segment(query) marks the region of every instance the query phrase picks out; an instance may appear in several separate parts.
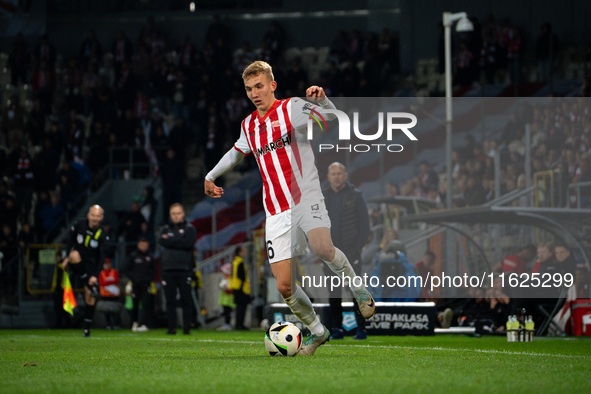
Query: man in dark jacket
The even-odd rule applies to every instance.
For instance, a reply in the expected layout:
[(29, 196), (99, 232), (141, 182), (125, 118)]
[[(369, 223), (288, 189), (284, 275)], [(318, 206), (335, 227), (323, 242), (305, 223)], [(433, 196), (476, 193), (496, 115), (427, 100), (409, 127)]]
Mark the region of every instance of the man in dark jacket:
[[(148, 331), (148, 327), (149, 317), (153, 308), (153, 301), (151, 291), (151, 284), (155, 275), (155, 262), (153, 256), (149, 250), (150, 244), (146, 238), (140, 238), (137, 244), (137, 249), (128, 255), (127, 266), (128, 275), (133, 284), (132, 296), (133, 300), (132, 319), (132, 331)], [(142, 305), (142, 314), (138, 320), (140, 301)]]
[[(364, 199), (360, 191), (347, 181), (347, 174), (344, 164), (336, 162), (328, 167), (328, 179), (330, 186), (322, 190), (325, 197), (325, 203), (331, 222), (331, 236), (335, 247), (341, 249), (353, 266), (358, 273), (361, 251), (368, 239), (370, 231), (368, 210)], [(330, 311), (332, 324), (331, 339), (343, 339), (341, 293), (330, 294)], [(365, 328), (365, 321), (358, 311), (357, 303), (353, 297), (355, 308), (355, 315), (358, 329), (354, 339), (366, 339)], [(333, 276), (332, 271), (325, 274)]]
[(171, 205), (169, 210), (170, 222), (163, 227), (160, 237), (160, 245), (165, 248), (161, 256), (162, 284), (164, 288), (167, 304), (168, 334), (176, 335), (176, 297), (178, 288), (180, 295), (183, 312), (183, 334), (190, 334), (190, 326), (192, 318), (192, 309), (191, 283), (193, 276), (193, 253), (196, 236), (196, 230), (190, 223), (185, 222), (185, 214), (181, 204), (176, 203)]

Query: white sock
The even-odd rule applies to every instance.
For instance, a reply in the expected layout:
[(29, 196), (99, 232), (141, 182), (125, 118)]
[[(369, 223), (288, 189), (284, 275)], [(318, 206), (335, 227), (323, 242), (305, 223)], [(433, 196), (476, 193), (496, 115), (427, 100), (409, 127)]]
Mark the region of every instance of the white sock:
[(292, 295), (292, 296), (284, 300), (290, 309), (294, 314), (297, 317), (306, 325), (313, 335), (318, 336), (322, 335), (324, 332), (324, 328), (315, 313), (311, 302), (309, 298), (300, 287), (296, 285), (296, 290)]
[(356, 275), (354, 270), (347, 258), (341, 250), (335, 247), (335, 255), (332, 261), (325, 261), (333, 272), (339, 276), (339, 278), (344, 279), (346, 283), (350, 284), (350, 288), (355, 295), (366, 289), (365, 288), (362, 283), (361, 287), (354, 286), (354, 279)]

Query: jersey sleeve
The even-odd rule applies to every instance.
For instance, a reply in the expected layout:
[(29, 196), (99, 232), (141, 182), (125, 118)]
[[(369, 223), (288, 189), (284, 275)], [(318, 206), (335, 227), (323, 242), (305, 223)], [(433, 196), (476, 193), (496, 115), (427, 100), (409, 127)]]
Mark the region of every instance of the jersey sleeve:
[(235, 142), (234, 147), (237, 150), (246, 156), (250, 154), (251, 152), (247, 139), (246, 134), (245, 126), (245, 122), (243, 122), (241, 126), (241, 130), (239, 139)]
[(290, 102), (288, 107), (291, 126), (297, 130), (305, 129), (307, 125), (308, 120), (311, 116), (315, 124), (318, 120), (324, 129), (328, 126), (324, 122), (335, 119), (335, 115), (331, 114), (322, 114), (319, 112), (323, 109), (336, 109), (333, 103), (327, 98), (319, 103), (312, 103), (304, 100), (298, 97), (290, 98)]

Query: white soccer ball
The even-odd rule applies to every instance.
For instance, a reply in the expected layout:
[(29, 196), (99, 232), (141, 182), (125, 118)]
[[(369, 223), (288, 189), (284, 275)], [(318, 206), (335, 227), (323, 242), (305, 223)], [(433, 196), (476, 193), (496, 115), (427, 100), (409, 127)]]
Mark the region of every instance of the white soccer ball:
[(266, 331), (265, 338), (265, 347), (271, 356), (294, 356), (298, 354), (303, 342), (302, 334), (299, 328), (293, 324), (288, 322), (281, 321), (276, 323), (275, 323)]

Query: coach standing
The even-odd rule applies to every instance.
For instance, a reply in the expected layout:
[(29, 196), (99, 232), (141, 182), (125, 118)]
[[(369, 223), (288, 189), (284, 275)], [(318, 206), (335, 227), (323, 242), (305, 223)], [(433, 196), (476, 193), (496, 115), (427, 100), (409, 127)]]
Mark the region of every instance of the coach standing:
[(176, 303), (177, 289), (179, 290), (183, 312), (183, 333), (189, 335), (193, 309), (191, 293), (192, 289), (191, 284), (193, 277), (193, 253), (196, 236), (196, 230), (191, 224), (186, 222), (184, 210), (181, 204), (176, 203), (171, 205), (169, 210), (170, 222), (163, 227), (160, 237), (160, 245), (165, 248), (161, 256), (162, 282), (166, 298), (168, 329), (167, 334), (176, 334)]
[[(366, 203), (360, 191), (347, 181), (347, 174), (345, 166), (339, 162), (335, 162), (328, 167), (328, 179), (330, 186), (322, 190), (325, 198), (325, 202), (331, 223), (331, 234), (334, 245), (342, 251), (354, 267), (359, 264), (362, 249), (368, 239), (370, 232), (369, 216)], [(342, 314), (342, 307), (340, 294), (331, 294), (329, 301), (332, 326), (331, 339), (343, 339)], [(353, 298), (355, 305), (355, 315), (358, 329), (354, 339), (366, 339), (365, 326), (365, 319), (359, 314), (357, 301)], [(359, 273), (359, 267), (354, 270)]]

